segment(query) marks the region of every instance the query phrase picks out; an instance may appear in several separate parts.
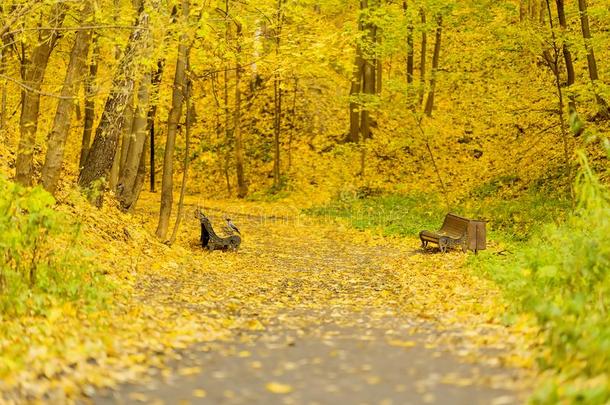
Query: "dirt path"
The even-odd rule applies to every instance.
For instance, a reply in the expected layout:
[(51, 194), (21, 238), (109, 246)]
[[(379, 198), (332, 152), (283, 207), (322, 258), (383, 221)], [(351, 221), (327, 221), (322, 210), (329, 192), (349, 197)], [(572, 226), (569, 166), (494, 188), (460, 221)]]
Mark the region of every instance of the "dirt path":
[[(184, 349), (165, 369), (152, 369), (146, 379), (100, 393), (89, 400), (97, 404), (157, 403), (248, 404), (496, 404), (523, 403), (527, 391), (525, 370), (506, 366), (513, 360), (528, 355), (517, 351), (519, 337), (506, 328), (488, 321), (496, 297), (483, 282), (464, 273), (459, 253), (442, 256), (422, 254), (414, 241), (389, 241), (331, 226), (305, 224), (297, 219), (232, 215), (246, 238), (239, 254), (202, 252), (193, 247), (196, 224), (190, 223), (180, 244), (187, 247), (188, 257), (158, 265), (172, 272), (150, 270), (139, 282), (140, 299), (155, 302), (162, 308), (221, 325), (228, 331), (224, 339), (194, 345)], [(221, 223), (219, 212), (210, 210), (215, 223)]]

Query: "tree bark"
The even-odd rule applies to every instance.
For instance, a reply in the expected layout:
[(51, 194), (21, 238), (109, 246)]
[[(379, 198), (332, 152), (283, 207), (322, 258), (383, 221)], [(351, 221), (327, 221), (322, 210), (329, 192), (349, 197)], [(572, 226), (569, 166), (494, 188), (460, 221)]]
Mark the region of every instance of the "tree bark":
[(124, 210), (129, 210), (138, 194), (136, 187), (136, 178), (139, 170), (141, 159), (148, 134), (148, 116), (150, 100), (151, 74), (150, 70), (146, 69), (139, 86), (137, 105), (134, 115), (133, 125), (132, 130), (134, 135), (129, 137), (129, 141), (123, 170), (119, 178), (117, 190), (119, 199), (121, 206)]
[[(279, 66), (276, 66), (276, 71), (274, 75), (274, 148), (273, 183), (275, 190), (281, 186), (281, 172), (280, 149), (281, 122), (282, 106), (281, 74), (278, 70)], [(280, 64), (280, 45), (283, 22), (282, 0), (278, 0), (277, 5), (277, 16), (275, 38), (275, 49), (276, 63)]]
[[(46, 157), (42, 171), (42, 183), (44, 188), (53, 194), (56, 190), (63, 160), (65, 145), (69, 134), (72, 117), (72, 112), (75, 104), (73, 99), (77, 94), (78, 85), (83, 76), (85, 66), (92, 35), (92, 30), (79, 30), (76, 34), (65, 79), (61, 93), (62, 98), (58, 103), (52, 129), (49, 135)], [(88, 24), (93, 11), (93, 6), (91, 0), (85, 0), (81, 16), (81, 24)]]
[(418, 91), (419, 95), (419, 103), (421, 104), (423, 101), (425, 86), (426, 74), (425, 76), (426, 70), (427, 34), (425, 24), (426, 26), (426, 15), (424, 10), (420, 7), (420, 16), (422, 27), (421, 47), (420, 64), (420, 86)]
[[(57, 29), (47, 31), (40, 31), (38, 43), (33, 51), (28, 65), (24, 65), (24, 74), (23, 79), (29, 88), (22, 91), (22, 106), (20, 122), (20, 137), (16, 161), (16, 170), (15, 181), (27, 186), (31, 185), (33, 180), (33, 163), (36, 133), (38, 128), (38, 119), (40, 104), (40, 90), (49, 59), (59, 37)], [(66, 12), (65, 3), (57, 3), (53, 8), (51, 19), (53, 26), (58, 27), (62, 25)], [(24, 59), (23, 64), (27, 63)]]
[[(168, 126), (164, 157), (159, 222), (157, 227), (156, 234), (159, 238), (165, 240), (167, 235), (169, 222), (173, 203), (173, 161), (177, 129), (182, 113), (186, 81), (186, 68), (189, 49), (188, 40), (188, 34), (184, 31), (180, 38), (178, 49), (178, 54), (172, 94), (172, 104), (168, 118)], [(182, 0), (182, 15), (183, 29), (186, 30), (189, 16), (189, 0)]]
[(84, 124), (79, 163), (79, 169), (82, 169), (87, 159), (90, 148), (95, 116), (95, 97), (97, 89), (95, 85), (95, 81), (97, 76), (99, 51), (97, 41), (97, 37), (94, 33), (92, 40), (92, 52), (89, 67), (89, 73), (84, 83), (85, 91), (84, 114)]
[[(567, 79), (566, 83), (568, 87), (569, 87), (575, 83), (575, 73), (572, 56), (571, 52), (568, 45), (564, 40), (562, 48), (566, 69)], [(558, 19), (560, 26), (564, 32), (567, 31), (567, 22), (565, 13), (564, 0), (556, 0), (557, 11), (558, 15)], [(576, 106), (575, 101), (573, 96), (569, 95), (569, 100), (568, 102), (570, 113), (571, 114), (576, 112)]]
[[(150, 188), (150, 192), (155, 192), (155, 143), (156, 127), (155, 123), (158, 106), (158, 101), (154, 101), (150, 107), (147, 118), (148, 122), (149, 138), (150, 138), (147, 142), (150, 152), (149, 160)], [(158, 93), (165, 66), (165, 58), (161, 58), (157, 63), (157, 68), (151, 79), (152, 100), (158, 100)]]
[[(183, 169), (183, 174), (179, 199), (178, 208), (175, 224), (168, 244), (171, 245), (175, 242), (183, 214), (185, 191), (186, 193), (186, 186), (188, 177), (189, 159), (190, 139), (193, 110), (191, 102), (192, 85), (191, 80), (187, 78), (185, 93), (186, 114), (185, 125), (185, 147)], [(189, 63), (187, 60), (187, 71), (189, 71)]]
[[(413, 26), (411, 22), (409, 22), (407, 28), (407, 36), (406, 41), (407, 49), (406, 72), (407, 83), (410, 84), (413, 82), (414, 58), (413, 30)], [(407, 1), (403, 1), (403, 9), (406, 16), (408, 6), (407, 5)]]
[[(362, 90), (363, 71), (364, 63), (362, 52), (362, 47), (359, 39), (356, 44), (356, 54), (353, 69), (350, 91), (350, 102), (349, 107), (350, 117), (350, 129), (347, 141), (357, 143), (360, 139), (360, 103), (358, 99)], [(358, 31), (361, 32), (364, 30), (362, 16), (360, 16), (358, 23)], [(361, 0), (360, 5), (361, 11), (364, 4)]]
[(599, 110), (597, 114), (597, 118), (610, 119), (610, 110), (607, 102), (599, 93), (596, 88), (596, 83), (599, 79), (599, 77), (596, 59), (591, 41), (592, 36), (590, 30), (588, 14), (587, 0), (578, 0), (578, 3), (580, 15), (581, 28), (587, 54), (587, 59), (589, 75), (592, 84)]
[(241, 83), (242, 68), (241, 63), (241, 56), (242, 26), (236, 22), (236, 68), (235, 99), (234, 122), (235, 152), (236, 166), (236, 171), (238, 191), (237, 198), (244, 198), (247, 194), (247, 185), (244, 170), (244, 160), (243, 143), (241, 127), (241, 91), (240, 87)]
[[(7, 98), (7, 83), (6, 79), (0, 79), (1, 90), (0, 99), (0, 134), (3, 135), (6, 130), (6, 120)], [(0, 39), (0, 74), (4, 75), (6, 70), (5, 51), (4, 53), (5, 46), (4, 41)]]
[(442, 27), (442, 15), (438, 14), (436, 18), (437, 24), (436, 32), (435, 37), (435, 42), (432, 65), (430, 84), (430, 88), (426, 102), (425, 109), (424, 111), (427, 116), (431, 116), (433, 108), (438, 68), (440, 56), (441, 41)]
[(111, 92), (106, 102), (99, 125), (98, 125), (93, 143), (79, 177), (79, 184), (83, 189), (88, 191), (90, 201), (99, 206), (102, 202), (102, 197), (104, 189), (99, 182), (107, 179), (117, 150), (119, 135), (121, 131), (125, 108), (134, 86), (134, 72), (137, 59), (142, 43), (148, 34), (148, 16), (141, 7), (136, 27), (132, 33), (128, 42), (127, 47), (119, 64), (113, 80)]

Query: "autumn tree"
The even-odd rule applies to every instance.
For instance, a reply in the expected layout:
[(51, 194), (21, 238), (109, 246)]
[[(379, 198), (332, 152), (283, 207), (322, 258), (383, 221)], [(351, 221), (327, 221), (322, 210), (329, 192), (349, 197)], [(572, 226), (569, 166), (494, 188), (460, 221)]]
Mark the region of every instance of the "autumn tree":
[(183, 31), (180, 37), (178, 48), (178, 53), (172, 93), (172, 101), (167, 123), (167, 135), (164, 158), (162, 183), (160, 213), (156, 234), (160, 239), (165, 239), (167, 235), (169, 222), (173, 203), (173, 175), (174, 153), (176, 137), (179, 122), (182, 115), (186, 82), (186, 67), (190, 45), (189, 44), (188, 24), (189, 16), (189, 0), (182, 0), (181, 22)]
[(54, 4), (45, 23), (50, 25), (50, 29), (42, 29), (38, 31), (37, 42), (28, 58), (24, 51), (25, 59), (21, 60), (22, 65), (21, 70), (23, 77), (20, 123), (20, 137), (17, 155), (15, 180), (24, 185), (31, 185), (33, 181), (33, 174), (35, 139), (38, 127), (38, 120), (40, 107), (41, 89), (42, 84), (51, 53), (55, 47), (60, 37), (58, 29), (63, 23), (67, 10), (67, 3), (60, 2)]

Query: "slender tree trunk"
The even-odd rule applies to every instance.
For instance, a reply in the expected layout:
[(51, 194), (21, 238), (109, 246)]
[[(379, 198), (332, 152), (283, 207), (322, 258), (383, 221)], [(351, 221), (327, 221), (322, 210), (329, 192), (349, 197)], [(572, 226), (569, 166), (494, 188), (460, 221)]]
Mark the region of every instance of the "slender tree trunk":
[(103, 188), (99, 181), (108, 178), (109, 173), (112, 166), (117, 149), (125, 108), (134, 86), (134, 74), (135, 66), (140, 49), (148, 34), (148, 16), (141, 7), (136, 28), (132, 33), (128, 42), (127, 47), (117, 69), (113, 80), (111, 92), (106, 102), (99, 125), (98, 125), (93, 143), (79, 177), (79, 184), (83, 189), (88, 190), (90, 201), (99, 206), (102, 202)]
[(156, 127), (155, 123), (158, 106), (158, 98), (159, 88), (164, 70), (165, 66), (165, 58), (161, 58), (157, 63), (157, 68), (152, 77), (151, 83), (152, 95), (151, 99), (155, 100), (151, 105), (148, 114), (148, 119), (149, 141), (146, 142), (149, 147), (150, 153), (149, 165), (150, 167), (150, 191), (155, 193), (155, 143)]
[[(411, 22), (409, 22), (407, 28), (407, 36), (406, 41), (407, 49), (406, 72), (407, 83), (411, 85), (413, 81), (414, 59), (414, 53), (413, 32), (414, 28)], [(403, 1), (403, 9), (406, 16), (408, 6), (407, 1)]]
[(422, 7), (420, 10), (420, 16), (422, 27), (421, 47), (420, 64), (420, 85), (418, 95), (419, 93), (419, 103), (422, 104), (425, 90), (426, 70), (426, 63), (427, 41), (427, 28), (425, 27), (426, 23), (426, 16), (425, 12)]
[[(175, 224), (168, 244), (171, 245), (175, 242), (183, 214), (184, 202), (188, 175), (189, 161), (190, 138), (193, 110), (191, 102), (192, 84), (188, 78), (185, 90), (186, 117), (185, 122), (185, 147), (183, 169), (183, 173), (180, 193), (177, 214)], [(189, 71), (189, 64), (187, 61), (187, 71)]]
[(95, 97), (97, 90), (95, 83), (97, 75), (99, 51), (98, 46), (97, 35), (94, 34), (92, 40), (92, 52), (89, 67), (89, 73), (84, 83), (85, 91), (84, 124), (79, 163), (79, 169), (82, 169), (88, 156), (95, 117)]
[(430, 84), (430, 88), (426, 102), (425, 109), (424, 111), (427, 116), (431, 116), (434, 104), (435, 89), (436, 85), (437, 76), (440, 54), (441, 43), (442, 25), (442, 17), (440, 14), (436, 16), (437, 25), (435, 37), (435, 43), (432, 64)]
[(123, 132), (121, 142), (120, 155), (118, 176), (117, 179), (122, 176), (124, 171), (125, 165), (130, 144), (135, 134), (134, 128), (135, 122), (135, 111), (137, 107), (133, 105), (135, 100), (134, 94), (132, 94), (128, 103), (125, 110), (123, 129)]
[(585, 42), (585, 46), (587, 53), (587, 59), (589, 75), (592, 84), (599, 110), (597, 114), (597, 118), (610, 119), (610, 110), (607, 101), (601, 96), (597, 90), (597, 85), (596, 83), (599, 79), (599, 77), (596, 59), (591, 41), (592, 36), (590, 30), (588, 14), (587, 0), (578, 0), (579, 9), (582, 34)]
[[(281, 186), (281, 175), (280, 144), (281, 126), (282, 104), (281, 76), (277, 65), (274, 77), (274, 157), (273, 176), (274, 180), (273, 184), (276, 189)], [(276, 63), (280, 64), (280, 45), (283, 22), (282, 0), (278, 0), (277, 5), (277, 24), (275, 36), (275, 49)]]
[[(566, 84), (569, 87), (575, 83), (575, 74), (573, 62), (572, 55), (566, 40), (564, 40), (562, 48), (566, 69), (567, 76), (567, 80)], [(564, 0), (556, 0), (556, 3), (559, 23), (563, 31), (566, 32), (567, 30), (567, 22), (565, 13)], [(570, 115), (571, 114), (576, 112), (576, 106), (574, 98), (572, 95), (569, 95), (569, 100), (568, 102)]]
[[(156, 233), (158, 237), (164, 240), (167, 236), (169, 221), (172, 209), (173, 201), (173, 161), (177, 129), (182, 113), (186, 81), (186, 67), (189, 49), (188, 40), (188, 35), (184, 33), (180, 37), (172, 97), (172, 104), (168, 118), (168, 123), (167, 138), (165, 147), (163, 171), (161, 197), (161, 203), (159, 221)], [(189, 13), (189, 0), (182, 0), (183, 29), (186, 29)]]
[[(20, 122), (20, 137), (16, 162), (16, 172), (15, 181), (27, 186), (31, 185), (33, 180), (33, 162), (40, 104), (40, 91), (45, 72), (51, 53), (54, 48), (59, 37), (59, 32), (56, 30), (40, 31), (39, 41), (32, 53), (29, 64), (25, 60), (21, 62), (26, 64), (23, 78), (29, 89), (22, 90), (22, 106)], [(66, 11), (65, 3), (57, 3), (53, 8), (51, 19), (51, 24), (56, 27), (61, 26), (65, 17)]]
[[(0, 134), (3, 135), (6, 130), (7, 122), (6, 118), (7, 100), (7, 80), (0, 78), (1, 93), (0, 96)], [(4, 48), (5, 46), (4, 41), (0, 41), (0, 75), (4, 75), (6, 70), (6, 64)]]
[[(376, 93), (376, 77), (375, 66), (376, 62), (375, 55), (376, 50), (375, 47), (375, 25), (369, 20), (364, 23), (366, 46), (372, 54), (365, 55), (363, 62), (363, 73), (362, 86), (364, 94), (369, 97)], [(370, 139), (370, 113), (367, 105), (361, 112), (360, 129), (362, 140)], [(368, 0), (362, 0), (363, 9), (367, 9), (371, 7)]]
[(235, 75), (236, 79), (235, 88), (235, 99), (234, 122), (235, 152), (238, 193), (238, 198), (244, 198), (247, 194), (247, 187), (244, 170), (244, 160), (243, 143), (241, 127), (241, 91), (240, 87), (241, 83), (242, 68), (241, 63), (241, 54), (242, 28), (241, 24), (236, 23), (236, 71)]
[(292, 149), (294, 134), (296, 130), (297, 125), (296, 110), (296, 106), (298, 91), (298, 79), (296, 76), (294, 79), (294, 89), (292, 106), (291, 113), (291, 130), (289, 135), (288, 146), (288, 171), (290, 172), (292, 168)]
[[(347, 141), (356, 143), (359, 142), (360, 136), (360, 103), (358, 99), (362, 90), (362, 86), (364, 62), (362, 52), (362, 46), (359, 39), (357, 40), (356, 49), (356, 54), (353, 69), (350, 91), (350, 102), (349, 106), (350, 118), (350, 129)], [(358, 23), (358, 29), (360, 33), (364, 30), (362, 16), (360, 16)], [(361, 11), (363, 6), (362, 0), (360, 3)]]
[[(78, 84), (83, 76), (92, 34), (92, 30), (79, 30), (76, 34), (64, 83), (61, 94), (63, 98), (58, 103), (52, 129), (49, 135), (46, 157), (42, 171), (42, 183), (45, 189), (52, 193), (56, 191), (63, 160), (65, 145), (69, 134), (72, 117), (72, 111), (75, 104), (73, 99), (77, 94)], [(81, 16), (81, 24), (88, 24), (93, 11), (93, 6), (90, 0), (85, 0)]]
[[(561, 84), (561, 80), (558, 67), (559, 63), (559, 48), (552, 18), (549, 18), (549, 23), (551, 30), (552, 37), (553, 59), (548, 63), (553, 63), (554, 67), (550, 67), (554, 74), (555, 83), (558, 99), (558, 115), (559, 125), (561, 129), (561, 136), (563, 145), (564, 159), (564, 164), (567, 172), (566, 181), (566, 185), (572, 200), (572, 205), (575, 205), (575, 198), (571, 171), (570, 156), (567, 131), (566, 129), (564, 115), (564, 101), (563, 92)], [(545, 0), (549, 16), (551, 16), (551, 11), (550, 0)]]

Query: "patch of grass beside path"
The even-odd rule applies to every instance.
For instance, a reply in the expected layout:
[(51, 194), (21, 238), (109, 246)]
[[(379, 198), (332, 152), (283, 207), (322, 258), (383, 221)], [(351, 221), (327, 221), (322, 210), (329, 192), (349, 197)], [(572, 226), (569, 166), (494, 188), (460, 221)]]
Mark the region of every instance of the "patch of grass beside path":
[[(507, 310), (502, 318), (509, 323), (527, 316), (539, 331), (540, 342), (536, 360), (542, 372), (542, 381), (530, 401), (537, 404), (610, 404), (610, 325), (608, 318), (610, 311), (610, 198), (607, 186), (601, 184), (583, 157), (581, 161), (581, 170), (575, 187), (578, 194), (578, 207), (573, 211), (567, 209), (567, 201), (534, 192), (527, 193), (510, 201), (494, 200), (488, 196), (485, 203), (463, 204), (455, 212), (468, 216), (492, 219), (488, 226), (488, 239), (494, 241), (489, 249), (477, 255), (469, 255), (465, 265), (475, 273), (495, 282), (502, 291), (507, 304)], [(421, 229), (438, 229), (445, 213), (429, 203), (436, 199), (419, 196), (386, 196), (347, 201), (335, 201), (327, 206), (307, 211), (312, 215), (324, 215), (345, 220), (358, 229), (377, 228), (387, 235), (416, 236)], [(377, 212), (389, 213), (389, 216), (377, 216)]]

